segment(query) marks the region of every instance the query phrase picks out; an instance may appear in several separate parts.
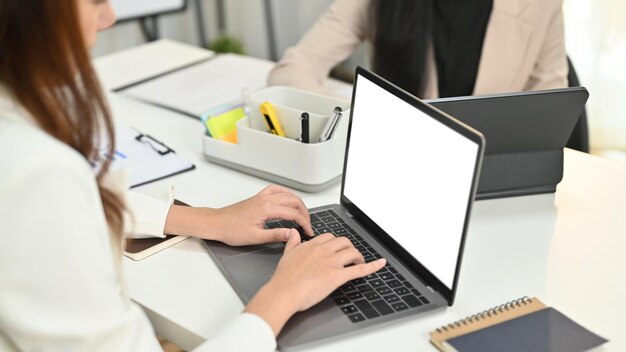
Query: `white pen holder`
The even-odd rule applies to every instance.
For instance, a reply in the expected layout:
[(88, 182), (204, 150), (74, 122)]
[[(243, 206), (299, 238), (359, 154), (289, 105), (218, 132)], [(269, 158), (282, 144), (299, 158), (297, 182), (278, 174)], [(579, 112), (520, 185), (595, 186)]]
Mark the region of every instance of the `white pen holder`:
[[(288, 87), (274, 86), (251, 93), (247, 102), (250, 108), (250, 115), (237, 122), (237, 144), (231, 143), (204, 136), (203, 141), (204, 155), (209, 161), (303, 191), (316, 192), (328, 188), (340, 180), (343, 168), (349, 113), (349, 101), (328, 97)], [(263, 118), (259, 111), (259, 105), (267, 100), (273, 105), (286, 137), (282, 137), (269, 133)], [(322, 130), (332, 114), (336, 106), (342, 107), (343, 114), (336, 131), (328, 141), (318, 142)], [(303, 111), (309, 113), (310, 144), (299, 142), (300, 134), (300, 117)]]

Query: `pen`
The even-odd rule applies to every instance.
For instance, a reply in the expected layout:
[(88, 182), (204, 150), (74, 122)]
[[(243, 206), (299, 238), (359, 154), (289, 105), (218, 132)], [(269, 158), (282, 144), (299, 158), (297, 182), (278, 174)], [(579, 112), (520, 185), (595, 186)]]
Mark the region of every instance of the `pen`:
[(319, 142), (323, 142), (329, 140), (333, 135), (337, 127), (339, 122), (342, 115), (342, 111), (341, 107), (335, 107), (333, 113), (334, 115), (329, 119), (324, 128), (320, 137)]
[(268, 128), (270, 133), (280, 136), (284, 137), (285, 135), (277, 116), (273, 106), (269, 102), (265, 101), (259, 106), (259, 110), (263, 117)]
[(309, 142), (309, 115), (307, 112), (303, 112), (300, 119), (301, 123), (301, 133), (300, 142), (308, 144)]

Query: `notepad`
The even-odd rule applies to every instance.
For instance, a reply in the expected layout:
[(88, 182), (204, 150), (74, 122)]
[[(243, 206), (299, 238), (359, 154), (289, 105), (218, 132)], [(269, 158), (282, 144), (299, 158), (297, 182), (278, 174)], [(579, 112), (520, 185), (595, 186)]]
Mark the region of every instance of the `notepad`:
[(555, 309), (546, 306), (536, 298), (523, 298), (490, 309), (445, 326), (441, 327), (430, 333), (431, 341), (441, 352), (493, 352), (497, 351), (520, 352), (530, 351), (539, 352), (568, 352), (585, 351), (603, 344), (608, 341), (584, 328)]
[(196, 166), (187, 160), (179, 156), (169, 147), (159, 140), (152, 136), (127, 127), (120, 127), (116, 129), (116, 149), (111, 166), (111, 171), (120, 168), (127, 168), (130, 172), (130, 188), (136, 187), (171, 176), (187, 171), (193, 170)]
[(220, 111), (217, 113), (208, 113), (202, 116), (201, 119), (205, 125), (209, 136), (214, 138), (232, 143), (237, 143), (237, 122), (246, 116), (246, 113), (243, 106), (240, 104), (228, 108), (224, 111)]
[[(167, 235), (163, 238), (156, 238), (126, 239), (123, 253), (127, 257), (136, 261), (144, 259), (165, 249), (181, 242), (189, 238), (188, 236), (172, 235)], [(189, 205), (178, 200), (174, 200), (174, 205), (180, 205), (187, 206)]]
[(168, 235), (164, 238), (156, 238), (134, 239), (127, 239), (124, 252), (124, 255), (136, 261), (144, 259), (163, 250), (187, 239), (187, 236), (182, 236)]

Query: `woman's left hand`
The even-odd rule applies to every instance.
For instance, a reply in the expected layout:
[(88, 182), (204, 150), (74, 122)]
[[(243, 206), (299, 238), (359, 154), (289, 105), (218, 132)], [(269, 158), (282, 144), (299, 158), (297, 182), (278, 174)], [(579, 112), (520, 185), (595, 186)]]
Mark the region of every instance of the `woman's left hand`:
[[(274, 185), (270, 185), (256, 195), (248, 199), (220, 209), (200, 208), (195, 208), (172, 206), (166, 225), (166, 233), (185, 234), (208, 239), (216, 240), (232, 246), (238, 246), (287, 241), (288, 229), (263, 229), (266, 221), (275, 219), (292, 220), (302, 227), (305, 233), (309, 236), (313, 235), (308, 211), (301, 198), (286, 188)], [(171, 226), (168, 233), (168, 226), (171, 222)]]

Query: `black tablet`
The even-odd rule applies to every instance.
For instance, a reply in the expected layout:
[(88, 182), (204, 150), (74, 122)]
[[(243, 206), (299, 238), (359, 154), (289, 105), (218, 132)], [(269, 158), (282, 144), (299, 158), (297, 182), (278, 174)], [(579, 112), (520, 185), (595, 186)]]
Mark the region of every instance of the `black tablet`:
[(433, 99), (424, 101), (481, 132), (486, 138), (486, 149), (476, 198), (481, 199), (554, 192), (563, 175), (563, 150), (583, 110), (589, 94), (584, 87), (569, 88), (478, 96)]

